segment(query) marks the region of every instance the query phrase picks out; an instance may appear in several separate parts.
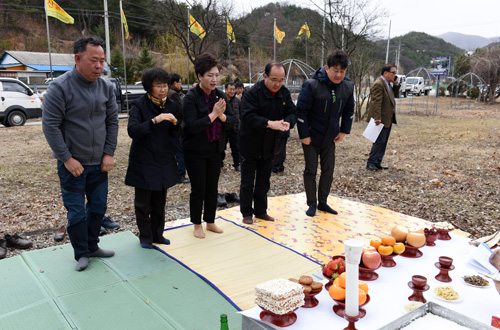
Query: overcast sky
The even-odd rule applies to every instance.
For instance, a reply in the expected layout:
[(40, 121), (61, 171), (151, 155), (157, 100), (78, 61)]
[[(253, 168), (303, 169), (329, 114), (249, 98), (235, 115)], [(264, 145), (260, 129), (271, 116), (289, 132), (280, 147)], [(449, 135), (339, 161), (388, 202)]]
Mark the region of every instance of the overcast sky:
[[(387, 38), (390, 19), (391, 23), (391, 37), (400, 36), (412, 31), (424, 32), (433, 35), (439, 35), (448, 32), (456, 32), (471, 35), (478, 35), (484, 37), (500, 37), (500, 0), (416, 0), (412, 1), (404, 0), (369, 0), (373, 3), (379, 2), (382, 8), (386, 9), (388, 18), (382, 22), (384, 32), (382, 37)], [(275, 1), (253, 0), (232, 0), (238, 12), (248, 13), (250, 9), (260, 7)], [(308, 0), (299, 0), (287, 3), (313, 7)], [(322, 0), (313, 0), (317, 3), (322, 3)]]

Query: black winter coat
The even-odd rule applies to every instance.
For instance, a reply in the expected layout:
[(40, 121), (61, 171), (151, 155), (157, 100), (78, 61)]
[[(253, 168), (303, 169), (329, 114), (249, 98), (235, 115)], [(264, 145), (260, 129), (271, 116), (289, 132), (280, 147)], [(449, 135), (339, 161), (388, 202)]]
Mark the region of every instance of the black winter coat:
[(274, 98), (263, 80), (255, 84), (252, 88), (245, 92), (241, 104), (242, 117), (241, 121), (239, 137), (239, 147), (241, 152), (258, 157), (263, 156), (266, 158), (273, 156), (274, 152), (275, 141), (281, 132), (267, 128), (268, 121), (283, 120), (290, 123), (290, 130), (296, 122), (296, 107), (292, 100), (289, 90), (283, 85)]
[[(170, 137), (179, 135), (179, 125), (174, 125), (169, 121), (163, 121), (157, 124), (153, 124), (152, 119), (161, 113), (161, 109), (153, 104), (149, 99), (146, 94), (134, 102), (130, 111), (130, 115), (127, 129), (129, 135), (132, 139), (132, 143), (130, 148), (129, 163), (125, 179), (125, 184), (134, 187), (154, 191), (158, 191), (169, 188), (176, 184), (180, 179), (178, 174), (177, 165), (174, 155), (174, 149)], [(173, 113), (175, 108), (174, 103), (168, 99), (162, 112), (167, 113)]]
[[(200, 87), (198, 86), (189, 90), (183, 99), (183, 110), (182, 137), (181, 142), (184, 150), (193, 150), (200, 151), (209, 149), (209, 145), (207, 133), (207, 127), (211, 124), (210, 119), (208, 116), (208, 104), (199, 91)], [(229, 110), (230, 106), (224, 92), (216, 89), (217, 101), (222, 97), (226, 103), (226, 110), (224, 113), (226, 116), (226, 122), (222, 123), (219, 140), (219, 150), (225, 150), (225, 135), (226, 127), (230, 127), (237, 122), (237, 117), (231, 114)]]

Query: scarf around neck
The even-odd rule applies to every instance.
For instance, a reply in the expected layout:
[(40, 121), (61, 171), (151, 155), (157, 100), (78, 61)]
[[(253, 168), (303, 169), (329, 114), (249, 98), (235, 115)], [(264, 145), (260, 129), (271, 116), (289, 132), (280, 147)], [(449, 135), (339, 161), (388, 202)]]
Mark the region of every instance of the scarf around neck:
[(165, 103), (167, 99), (167, 97), (160, 99), (155, 97), (149, 93), (147, 93), (148, 98), (152, 101), (151, 102), (162, 109), (166, 108), (165, 107)]

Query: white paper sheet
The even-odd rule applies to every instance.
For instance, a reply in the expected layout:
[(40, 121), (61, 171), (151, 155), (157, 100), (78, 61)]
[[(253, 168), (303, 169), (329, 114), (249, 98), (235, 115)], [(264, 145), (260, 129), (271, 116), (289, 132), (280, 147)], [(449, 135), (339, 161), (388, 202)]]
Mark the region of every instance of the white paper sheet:
[(373, 143), (376, 141), (380, 133), (384, 126), (381, 122), (379, 125), (376, 125), (374, 120), (375, 119), (371, 118), (363, 134), (363, 136), (369, 140)]

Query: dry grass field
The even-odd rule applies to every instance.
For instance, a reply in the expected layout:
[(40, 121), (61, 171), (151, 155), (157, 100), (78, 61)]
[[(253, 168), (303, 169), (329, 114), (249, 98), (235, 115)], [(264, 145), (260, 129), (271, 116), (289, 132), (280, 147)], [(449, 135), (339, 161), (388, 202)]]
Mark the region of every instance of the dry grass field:
[[(485, 105), (478, 107), (452, 107), (449, 99), (443, 99), (435, 111), (421, 111), (422, 104), (403, 105), (413, 100), (399, 100), (398, 125), (393, 127), (384, 163), (391, 168), (387, 171), (371, 172), (366, 169), (366, 160), (372, 143), (361, 136), (366, 123), (358, 122), (353, 124), (352, 133), (337, 146), (335, 174), (331, 194), (340, 197), (380, 206), (413, 216), (432, 221), (449, 221), (457, 227), (478, 237), (490, 234), (500, 229), (500, 105)], [(56, 163), (44, 138), (41, 125), (0, 129), (0, 235), (18, 233), (29, 237), (34, 243), (33, 250), (67, 242), (67, 238), (61, 243), (53, 243), (53, 232), (66, 221), (56, 170)], [(128, 161), (128, 153), (131, 141), (126, 132), (127, 119), (120, 120), (119, 145), (115, 157), (116, 165), (110, 176), (108, 214), (123, 227), (119, 230), (136, 230), (133, 206), (133, 189), (123, 184)], [(302, 174), (304, 164), (301, 146), (295, 129), (288, 143), (288, 152), (284, 175), (273, 175), (270, 196), (298, 193), (303, 191)], [(176, 185), (168, 191), (167, 210), (167, 220), (174, 220), (188, 217), (189, 184)], [(239, 173), (233, 171), (228, 155), (219, 183), (219, 192), (239, 192)], [(17, 255), (19, 251), (9, 250), (8, 256)]]

